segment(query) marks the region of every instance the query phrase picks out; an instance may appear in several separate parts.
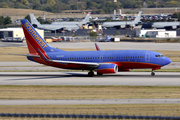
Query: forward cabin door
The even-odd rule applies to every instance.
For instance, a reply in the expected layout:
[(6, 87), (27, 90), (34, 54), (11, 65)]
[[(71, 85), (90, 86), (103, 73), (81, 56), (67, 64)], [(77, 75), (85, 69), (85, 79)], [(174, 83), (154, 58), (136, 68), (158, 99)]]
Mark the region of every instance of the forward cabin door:
[(145, 56), (145, 60), (146, 62), (150, 62), (150, 53), (146, 53)]

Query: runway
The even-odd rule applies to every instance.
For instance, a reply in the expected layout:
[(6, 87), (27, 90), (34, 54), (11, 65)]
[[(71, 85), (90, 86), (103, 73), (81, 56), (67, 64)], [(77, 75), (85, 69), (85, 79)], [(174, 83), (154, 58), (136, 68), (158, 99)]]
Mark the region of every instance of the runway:
[(162, 72), (156, 72), (156, 76), (152, 76), (151, 77), (150, 72), (120, 72), (116, 74), (109, 74), (101, 76), (94, 75), (96, 76), (92, 77), (88, 77), (86, 72), (0, 72), (0, 85), (120, 85), (141, 86), (180, 86), (180, 82), (179, 77), (180, 79), (180, 73)]
[(180, 99), (176, 98), (178, 99), (87, 99), (71, 100), (0, 100), (0, 105), (82, 105), (87, 104), (85, 105), (96, 104), (178, 104), (180, 103)]

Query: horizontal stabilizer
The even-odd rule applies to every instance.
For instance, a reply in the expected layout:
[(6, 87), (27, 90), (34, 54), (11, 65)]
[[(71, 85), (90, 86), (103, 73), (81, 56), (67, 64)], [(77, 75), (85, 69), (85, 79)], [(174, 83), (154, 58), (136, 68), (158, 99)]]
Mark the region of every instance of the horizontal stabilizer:
[(31, 57), (35, 57), (39, 58), (40, 56), (39, 55), (35, 55), (23, 54), (17, 54), (9, 53), (9, 55), (13, 55), (24, 56)]

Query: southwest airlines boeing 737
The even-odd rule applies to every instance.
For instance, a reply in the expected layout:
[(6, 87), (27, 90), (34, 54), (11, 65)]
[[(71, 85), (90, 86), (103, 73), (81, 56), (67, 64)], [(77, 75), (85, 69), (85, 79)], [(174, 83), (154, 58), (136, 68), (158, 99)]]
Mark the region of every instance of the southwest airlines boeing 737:
[(152, 51), (140, 50), (101, 50), (95, 43), (97, 51), (66, 51), (49, 46), (46, 42), (38, 33), (33, 27), (27, 20), (23, 19), (24, 20), (21, 20), (22, 27), (26, 38), (27, 45), (29, 50), (29, 54), (26, 55), (29, 60), (42, 64), (59, 68), (69, 69), (84, 70), (89, 70), (88, 75), (89, 76), (94, 76), (94, 72), (92, 71), (97, 71), (97, 75), (101, 75), (111, 73), (115, 73), (123, 71), (129, 71), (132, 69), (152, 69), (152, 71), (151, 76), (155, 75), (154, 70), (160, 69), (162, 67), (172, 62), (171, 61), (171, 60), (160, 53)]

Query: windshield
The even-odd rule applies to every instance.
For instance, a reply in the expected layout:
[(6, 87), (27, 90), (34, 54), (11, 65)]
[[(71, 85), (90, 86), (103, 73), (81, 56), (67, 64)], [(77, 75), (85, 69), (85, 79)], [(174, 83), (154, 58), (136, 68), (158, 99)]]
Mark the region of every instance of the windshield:
[(155, 55), (155, 57), (164, 57), (164, 55)]

